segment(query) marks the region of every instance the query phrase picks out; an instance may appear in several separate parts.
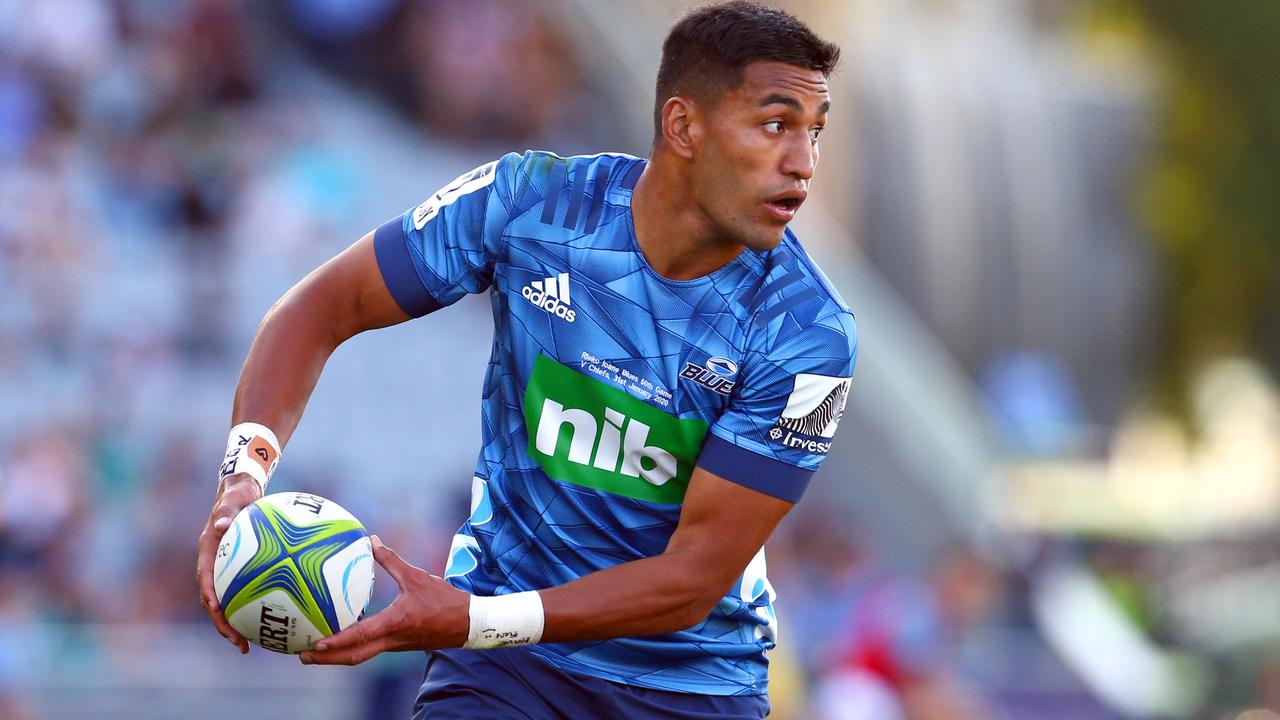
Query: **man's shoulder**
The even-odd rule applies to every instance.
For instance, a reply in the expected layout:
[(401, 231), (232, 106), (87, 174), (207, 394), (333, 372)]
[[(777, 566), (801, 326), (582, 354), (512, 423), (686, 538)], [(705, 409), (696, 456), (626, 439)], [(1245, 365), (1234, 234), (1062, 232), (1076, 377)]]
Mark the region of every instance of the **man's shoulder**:
[(592, 154), (570, 155), (561, 155), (552, 151), (532, 149), (527, 149), (523, 153), (515, 152), (508, 153), (506, 157), (518, 159), (521, 164), (527, 167), (548, 167), (554, 163), (577, 164), (609, 164), (619, 160), (632, 161), (643, 159), (625, 152), (607, 151)]
[(623, 180), (618, 176), (643, 163), (641, 158), (621, 152), (604, 152), (587, 155), (562, 156), (550, 151), (529, 149), (521, 153), (512, 152), (503, 157), (503, 162), (508, 164), (517, 184), (516, 191), (531, 188), (543, 195), (568, 181), (585, 183), (589, 180), (600, 182), (616, 179)]
[(763, 327), (773, 325), (780, 319), (793, 321), (787, 324), (801, 328), (824, 320), (833, 320), (836, 325), (847, 328), (849, 334), (853, 333), (854, 313), (827, 277), (809, 255), (792, 231), (788, 228), (781, 243), (763, 259), (760, 269), (761, 279), (754, 289), (743, 297), (743, 302), (751, 314), (753, 324)]
[(583, 203), (587, 199), (602, 205), (615, 192), (630, 192), (644, 165), (643, 159), (622, 152), (604, 152), (588, 155), (562, 156), (551, 151), (529, 149), (521, 153), (512, 152), (502, 158), (500, 162), (509, 180), (514, 214), (522, 214), (541, 206), (539, 218), (544, 224), (564, 224), (567, 229), (590, 230), (581, 226), (593, 215)]
[(748, 354), (764, 358), (776, 365), (781, 362), (820, 366), (822, 374), (845, 377), (852, 373), (858, 342), (854, 314), (831, 283), (788, 229), (781, 245), (763, 256), (757, 255), (762, 261), (757, 270), (759, 277), (739, 296), (738, 301), (744, 309)]

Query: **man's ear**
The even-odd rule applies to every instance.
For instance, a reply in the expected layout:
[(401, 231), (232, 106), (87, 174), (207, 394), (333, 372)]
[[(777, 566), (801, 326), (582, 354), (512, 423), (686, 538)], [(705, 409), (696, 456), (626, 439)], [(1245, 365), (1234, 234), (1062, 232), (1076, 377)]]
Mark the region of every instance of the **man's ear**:
[(680, 157), (691, 159), (700, 148), (705, 130), (704, 125), (705, 120), (697, 104), (688, 98), (678, 96), (669, 98), (663, 106), (661, 115), (662, 121), (662, 133), (665, 144)]

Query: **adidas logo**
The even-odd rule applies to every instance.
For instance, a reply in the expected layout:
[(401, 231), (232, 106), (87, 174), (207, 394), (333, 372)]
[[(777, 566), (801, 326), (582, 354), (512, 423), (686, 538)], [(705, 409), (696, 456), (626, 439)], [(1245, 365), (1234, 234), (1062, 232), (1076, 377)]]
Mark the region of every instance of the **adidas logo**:
[(533, 281), (524, 287), (521, 292), (522, 296), (534, 305), (570, 323), (574, 322), (576, 315), (575, 311), (570, 308), (570, 290), (568, 273), (561, 273), (556, 276), (547, 277), (543, 280)]

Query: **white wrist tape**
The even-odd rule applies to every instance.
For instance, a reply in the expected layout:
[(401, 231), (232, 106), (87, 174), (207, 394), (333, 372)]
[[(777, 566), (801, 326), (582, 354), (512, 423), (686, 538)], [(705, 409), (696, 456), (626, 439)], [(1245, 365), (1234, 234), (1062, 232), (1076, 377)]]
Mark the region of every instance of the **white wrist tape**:
[(540, 595), (536, 590), (490, 597), (473, 595), (470, 600), (470, 627), (467, 640), (463, 647), (471, 649), (488, 649), (521, 645), (534, 644), (540, 641), (544, 627), (544, 611)]
[(273, 431), (261, 424), (248, 422), (238, 424), (231, 429), (224, 458), (219, 475), (220, 480), (237, 473), (245, 473), (256, 479), (264, 495), (270, 478), (275, 470), (281, 455), (280, 445)]

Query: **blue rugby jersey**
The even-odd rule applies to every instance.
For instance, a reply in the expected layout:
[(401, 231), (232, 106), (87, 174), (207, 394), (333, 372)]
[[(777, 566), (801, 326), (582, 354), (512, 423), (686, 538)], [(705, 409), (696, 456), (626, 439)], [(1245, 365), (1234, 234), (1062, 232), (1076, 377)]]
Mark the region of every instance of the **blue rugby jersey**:
[[(676, 526), (685, 492), (695, 464), (736, 483), (795, 502), (828, 451), (850, 384), (856, 351), (855, 318), (788, 229), (780, 246), (766, 253), (748, 250), (704, 278), (674, 282), (655, 273), (638, 248), (630, 207), (631, 193), (646, 161), (619, 153), (565, 158), (542, 152), (512, 153), (463, 175), (418, 206), (378, 228), (375, 235), (376, 259), (389, 290), (406, 313), (418, 317), (455, 302), (466, 293), (490, 292), (496, 333), (483, 389), (483, 442), (473, 480), (472, 513), (454, 538), (445, 577), (456, 586), (474, 594), (493, 595), (551, 587), (617, 564), (662, 553)], [(566, 670), (642, 687), (715, 695), (760, 694), (767, 692), (767, 651), (777, 638), (773, 599), (761, 550), (739, 581), (701, 624), (674, 634), (586, 643), (537, 645), (532, 649)]]

